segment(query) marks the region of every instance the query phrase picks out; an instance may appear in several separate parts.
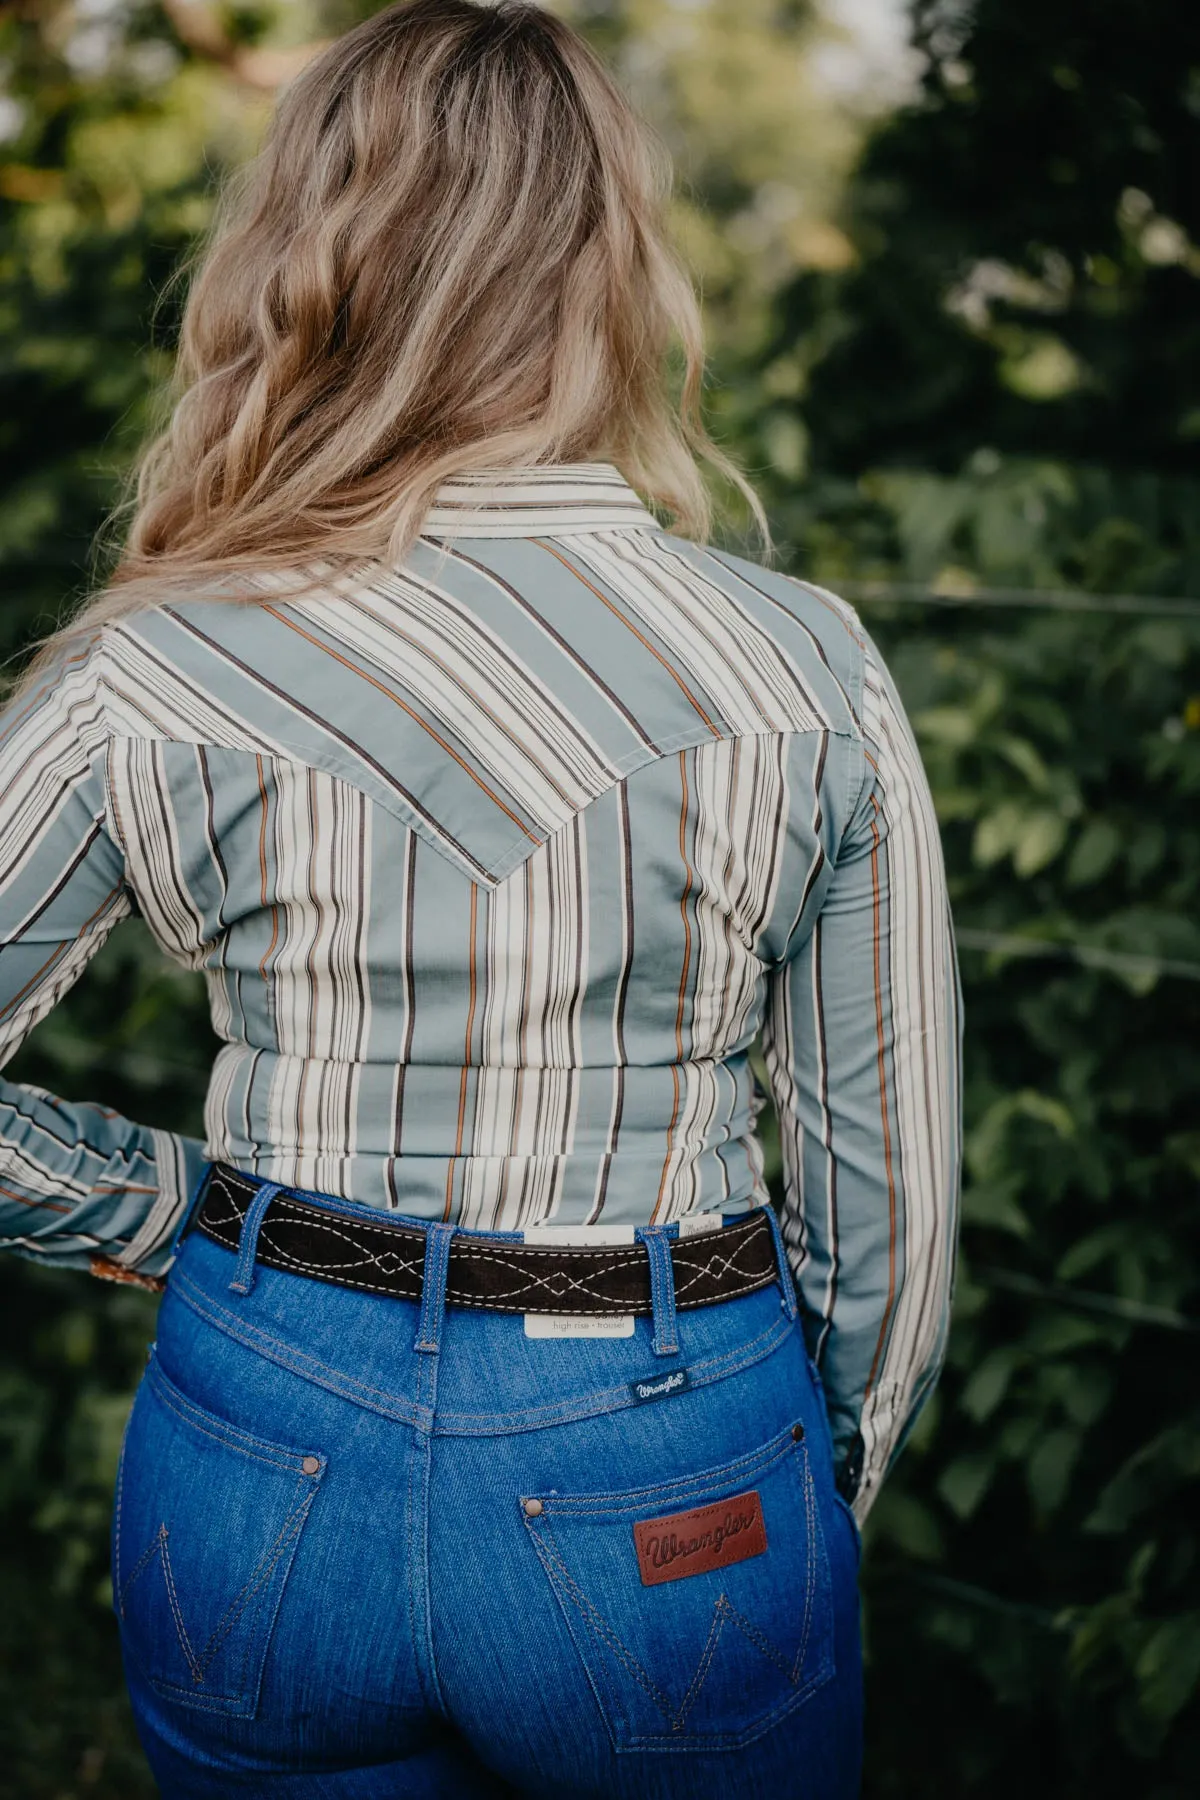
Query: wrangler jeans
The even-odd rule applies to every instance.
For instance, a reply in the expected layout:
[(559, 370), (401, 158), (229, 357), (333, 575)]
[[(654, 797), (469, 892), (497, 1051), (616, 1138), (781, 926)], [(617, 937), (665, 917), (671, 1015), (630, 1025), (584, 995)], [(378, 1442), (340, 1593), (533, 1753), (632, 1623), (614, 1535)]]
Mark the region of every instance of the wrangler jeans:
[[(238, 1257), (194, 1231), (181, 1243), (124, 1439), (111, 1534), (114, 1599), (138, 1732), (165, 1800), (245, 1796), (390, 1800), (394, 1797), (587, 1796), (596, 1800), (851, 1799), (858, 1793), (861, 1729), (857, 1526), (834, 1486), (830, 1439), (819, 1380), (806, 1352), (792, 1280), (677, 1314), (678, 1353), (654, 1354), (651, 1318), (637, 1316), (631, 1337), (526, 1337), (522, 1316), (443, 1304), (450, 1226), (427, 1229), (424, 1292), (418, 1303), (256, 1266), (248, 1293), (232, 1291)], [(336, 1218), (367, 1210), (310, 1194)]]

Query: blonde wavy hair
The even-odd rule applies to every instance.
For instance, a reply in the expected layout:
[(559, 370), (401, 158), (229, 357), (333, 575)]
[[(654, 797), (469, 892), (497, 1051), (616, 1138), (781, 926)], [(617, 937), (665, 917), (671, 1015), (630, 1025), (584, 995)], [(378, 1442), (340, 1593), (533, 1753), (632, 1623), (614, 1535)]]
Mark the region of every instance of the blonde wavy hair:
[[(561, 461), (608, 460), (687, 537), (708, 539), (713, 507), (696, 458), (702, 458), (743, 495), (770, 555), (768, 522), (753, 490), (701, 423), (704, 352), (699, 306), (689, 276), (667, 233), (671, 158), (579, 33), (529, 0), (400, 0), (318, 53), (281, 94), (260, 155), (224, 187), (209, 234), (192, 260), (175, 377), (166, 399), (166, 427), (144, 447), (115, 518), (130, 522), (109, 582), (43, 643), (19, 686), (34, 681), (66, 640), (198, 585), (214, 598), (255, 599), (240, 571), (404, 559), (440, 483), (476, 469)], [(672, 397), (671, 358), (682, 352), (682, 372)]]

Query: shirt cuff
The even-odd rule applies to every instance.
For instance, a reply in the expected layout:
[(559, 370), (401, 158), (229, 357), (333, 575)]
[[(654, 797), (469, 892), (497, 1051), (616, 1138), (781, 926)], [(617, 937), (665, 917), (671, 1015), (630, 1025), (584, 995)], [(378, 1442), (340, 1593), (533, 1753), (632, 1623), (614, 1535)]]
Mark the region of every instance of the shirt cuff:
[[(151, 1133), (158, 1181), (158, 1192), (145, 1219), (130, 1242), (111, 1259), (98, 1259), (124, 1272), (151, 1277), (164, 1276), (171, 1263), (173, 1245), (207, 1165), (204, 1144), (199, 1140), (155, 1128)], [(122, 1279), (94, 1266), (92, 1272), (110, 1279)]]

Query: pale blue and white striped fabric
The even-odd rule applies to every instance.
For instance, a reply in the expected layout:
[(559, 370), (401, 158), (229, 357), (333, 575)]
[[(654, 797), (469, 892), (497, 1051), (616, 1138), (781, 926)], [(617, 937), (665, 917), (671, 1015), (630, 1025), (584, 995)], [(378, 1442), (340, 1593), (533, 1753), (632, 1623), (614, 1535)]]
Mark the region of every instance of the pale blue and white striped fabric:
[(212, 1072), (203, 1142), (135, 1125), (106, 1110), (0, 1080), (0, 1232), (13, 1249), (83, 1269), (98, 1255), (157, 1274), (205, 1159), (220, 1158), (280, 1181), (478, 1229), (551, 1223), (645, 1223), (765, 1201), (749, 1048), (761, 1029), (782, 1126), (787, 1184), (785, 1228), (843, 1458), (857, 1445), (864, 1508), (941, 1364), (949, 1306), (960, 1177), (959, 990), (938, 837), (927, 786), (899, 700), (853, 610), (827, 591), (665, 532), (611, 464), (577, 463), (498, 471), (445, 484), (404, 567), (363, 566), (290, 600), (266, 573), (255, 604), (174, 600), (97, 631), (32, 697), (0, 714), (0, 1064), (70, 986), (120, 918), (138, 911), (169, 956), (204, 973), (221, 1050)]

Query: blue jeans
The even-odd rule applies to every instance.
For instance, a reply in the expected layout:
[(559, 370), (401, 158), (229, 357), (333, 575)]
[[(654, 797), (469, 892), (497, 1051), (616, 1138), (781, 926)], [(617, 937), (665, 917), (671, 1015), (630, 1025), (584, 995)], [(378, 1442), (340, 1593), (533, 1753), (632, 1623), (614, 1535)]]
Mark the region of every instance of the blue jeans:
[[(443, 1305), (449, 1227), (429, 1230), (422, 1301), (395, 1300), (257, 1266), (248, 1294), (230, 1290), (239, 1259), (195, 1231), (183, 1240), (123, 1443), (112, 1529), (114, 1591), (127, 1677), (141, 1741), (166, 1800), (237, 1795), (333, 1797), (588, 1796), (610, 1800), (732, 1796), (851, 1800), (859, 1787), (861, 1708), (856, 1525), (834, 1486), (829, 1435), (819, 1381), (806, 1353), (791, 1283), (679, 1313), (677, 1355), (654, 1355), (649, 1316), (627, 1338), (527, 1338), (520, 1316)], [(366, 1210), (309, 1194), (336, 1217)]]

